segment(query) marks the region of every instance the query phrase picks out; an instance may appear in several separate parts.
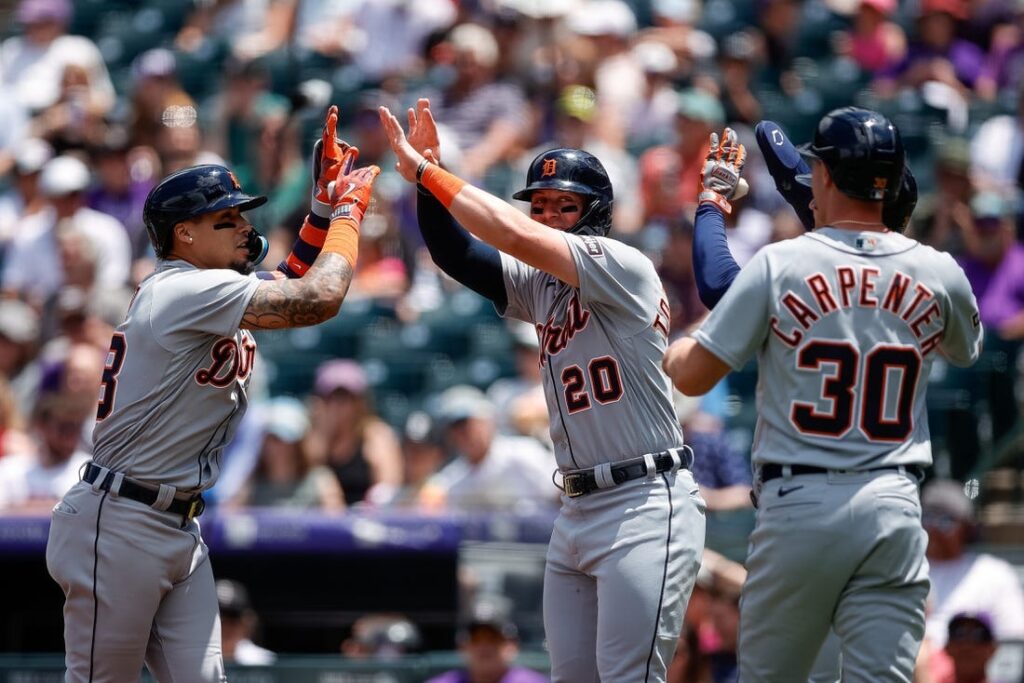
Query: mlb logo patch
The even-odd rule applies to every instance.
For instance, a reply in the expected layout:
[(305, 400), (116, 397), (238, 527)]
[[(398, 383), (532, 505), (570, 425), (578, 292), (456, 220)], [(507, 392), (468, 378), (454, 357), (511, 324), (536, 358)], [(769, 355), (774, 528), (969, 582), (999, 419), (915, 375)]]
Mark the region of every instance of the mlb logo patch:
[(858, 249), (862, 251), (872, 251), (876, 249), (878, 245), (878, 238), (866, 236), (862, 236), (855, 239), (855, 244)]
[(603, 249), (600, 243), (596, 238), (590, 236), (586, 236), (582, 238), (582, 240), (586, 248), (587, 252), (590, 256), (598, 257), (603, 255)]

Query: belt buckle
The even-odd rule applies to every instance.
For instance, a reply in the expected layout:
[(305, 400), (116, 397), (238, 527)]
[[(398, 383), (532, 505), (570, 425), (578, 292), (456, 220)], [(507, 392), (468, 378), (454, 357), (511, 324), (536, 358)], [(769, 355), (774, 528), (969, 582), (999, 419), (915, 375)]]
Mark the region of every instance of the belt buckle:
[(564, 490), (567, 496), (573, 498), (584, 495), (588, 492), (583, 485), (585, 478), (580, 475), (568, 474), (563, 477), (563, 484)]
[(184, 521), (187, 525), (188, 522), (202, 514), (205, 509), (205, 501), (201, 496), (197, 496), (190, 504), (188, 509), (184, 517)]

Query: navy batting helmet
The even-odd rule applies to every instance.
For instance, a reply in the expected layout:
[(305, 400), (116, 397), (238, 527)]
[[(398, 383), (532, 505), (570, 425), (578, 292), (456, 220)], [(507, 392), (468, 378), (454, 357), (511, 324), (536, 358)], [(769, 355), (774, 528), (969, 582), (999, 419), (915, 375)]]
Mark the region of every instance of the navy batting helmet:
[(886, 203), (883, 209), (882, 221), (890, 230), (902, 233), (906, 230), (918, 200), (918, 189), (916, 180), (909, 166), (907, 164), (904, 168), (897, 198), (890, 203)]
[[(845, 107), (828, 112), (819, 122), (812, 142), (799, 147), (801, 155), (822, 161), (827, 167), (837, 188), (848, 196), (861, 200), (892, 202), (898, 198), (905, 160), (905, 152), (898, 130), (885, 116), (873, 111), (852, 107)], [(799, 175), (797, 181), (809, 186), (810, 175)]]
[(612, 187), (607, 173), (600, 161), (592, 155), (582, 150), (569, 148), (558, 148), (540, 154), (531, 163), (527, 176), (527, 186), (513, 195), (516, 200), (529, 201), (534, 190), (553, 189), (574, 192), (588, 197), (590, 201), (579, 220), (568, 232), (605, 236), (610, 230), (613, 199)]
[[(219, 165), (208, 164), (186, 168), (169, 175), (150, 192), (145, 202), (143, 216), (149, 237), (158, 257), (167, 257), (173, 242), (171, 235), (174, 227), (179, 223), (206, 213), (237, 207), (243, 212), (260, 206), (267, 202), (267, 197), (247, 195), (243, 192), (237, 179), (229, 169)], [(254, 228), (250, 234), (250, 260), (257, 264), (265, 253), (265, 240)]]

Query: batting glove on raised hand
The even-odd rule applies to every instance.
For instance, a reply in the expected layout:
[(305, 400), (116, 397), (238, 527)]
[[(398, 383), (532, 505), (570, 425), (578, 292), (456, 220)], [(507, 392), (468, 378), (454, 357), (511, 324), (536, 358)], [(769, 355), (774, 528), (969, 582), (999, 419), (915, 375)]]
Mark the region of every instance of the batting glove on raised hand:
[(328, 111), (323, 129), (322, 137), (314, 144), (311, 162), (313, 185), (311, 205), (311, 213), (325, 219), (330, 217), (332, 210), (332, 203), (328, 186), (342, 175), (350, 173), (360, 151), (336, 136), (336, 131), (338, 116), (338, 107), (332, 104)]
[(347, 218), (353, 220), (356, 224), (360, 224), (370, 201), (373, 183), (381, 171), (376, 165), (354, 169), (350, 173), (341, 174), (329, 184), (328, 191), (330, 197), (331, 207), (330, 217), (332, 221), (341, 218)]
[(732, 212), (730, 200), (739, 199), (749, 191), (748, 183), (740, 176), (746, 159), (746, 151), (744, 145), (740, 144), (735, 131), (730, 128), (724, 128), (721, 139), (717, 133), (712, 133), (710, 137), (711, 145), (702, 170), (700, 192), (697, 200), (701, 204), (709, 202), (717, 206), (728, 215)]

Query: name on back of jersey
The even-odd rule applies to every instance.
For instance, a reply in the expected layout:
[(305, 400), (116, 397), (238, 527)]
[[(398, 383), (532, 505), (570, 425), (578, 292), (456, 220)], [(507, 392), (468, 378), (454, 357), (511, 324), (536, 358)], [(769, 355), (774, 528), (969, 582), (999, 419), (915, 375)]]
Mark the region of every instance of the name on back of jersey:
[(844, 266), (836, 266), (834, 273), (816, 272), (804, 278), (803, 287), (788, 290), (780, 297), (780, 312), (786, 312), (784, 319), (774, 315), (771, 320), (771, 331), (786, 345), (794, 348), (798, 346), (812, 326), (821, 319), (838, 312), (857, 308), (884, 311), (901, 320), (920, 343), (920, 348), (923, 355), (931, 351), (941, 340), (943, 332), (941, 309), (934, 293), (925, 284), (898, 270), (883, 280), (880, 268), (869, 266)]

